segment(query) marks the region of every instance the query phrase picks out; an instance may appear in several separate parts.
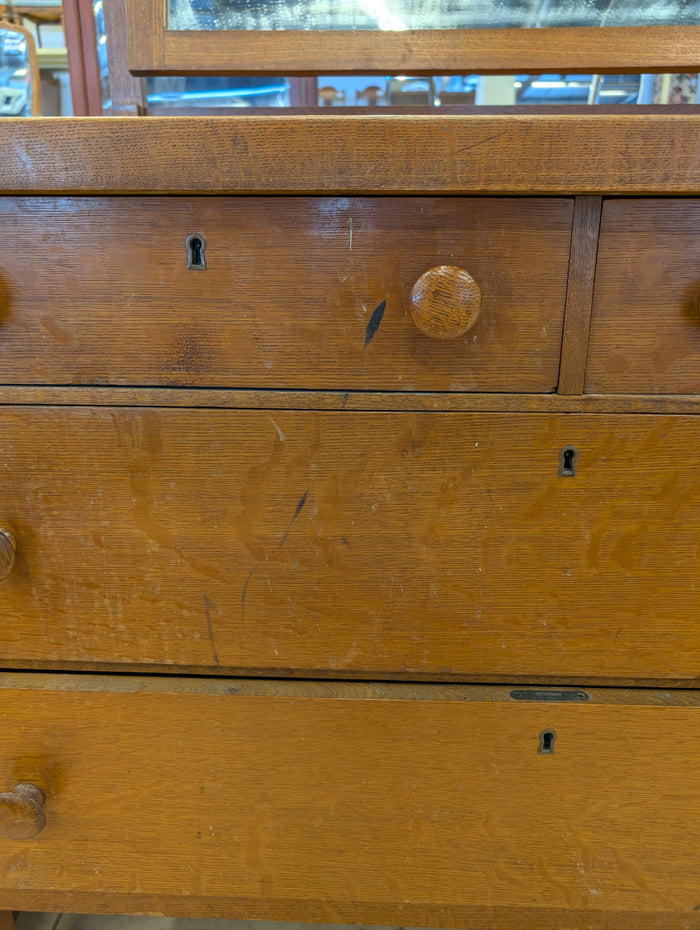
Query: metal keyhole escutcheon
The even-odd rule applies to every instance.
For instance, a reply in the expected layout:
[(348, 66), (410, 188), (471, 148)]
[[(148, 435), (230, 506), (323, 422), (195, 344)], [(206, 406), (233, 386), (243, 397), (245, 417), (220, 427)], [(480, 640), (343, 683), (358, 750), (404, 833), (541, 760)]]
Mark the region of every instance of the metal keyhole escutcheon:
[(206, 270), (206, 265), (205, 256), (206, 240), (202, 234), (196, 233), (187, 237), (186, 241), (187, 255), (187, 268), (193, 270)]

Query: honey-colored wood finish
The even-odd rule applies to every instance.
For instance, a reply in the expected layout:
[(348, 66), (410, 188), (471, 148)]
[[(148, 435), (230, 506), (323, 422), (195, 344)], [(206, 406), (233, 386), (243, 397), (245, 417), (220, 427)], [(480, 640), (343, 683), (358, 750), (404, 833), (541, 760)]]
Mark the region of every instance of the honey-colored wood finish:
[(691, 113), (634, 114), (626, 109), (624, 114), (558, 115), (535, 114), (445, 116), (421, 115), (292, 116), (180, 117), (145, 119), (7, 120), (0, 138), (5, 193), (313, 193), (482, 194), (696, 194), (700, 192), (700, 163), (696, 156), (697, 120)]
[(472, 276), (462, 269), (447, 265), (443, 265), (427, 270), (418, 280), (410, 293), (410, 311), (413, 321), (419, 330), (432, 338), (443, 339), (456, 339), (470, 330), (476, 322), (481, 308), (481, 289)]
[(309, 410), (470, 412), (493, 413), (579, 413), (700, 414), (700, 395), (591, 395), (571, 396), (551, 394), (523, 394), (428, 392), (401, 392), (353, 391), (349, 392), (264, 390), (143, 388), (62, 386), (0, 386), (0, 403), (9, 406), (28, 404), (83, 407), (96, 406), (108, 407), (153, 406), (165, 408), (192, 408), (271, 410)]
[(586, 390), (594, 393), (607, 391), (627, 393), (700, 393), (700, 200), (652, 200), (608, 201), (604, 204), (592, 315), (590, 344), (586, 375)]
[(597, 197), (578, 197), (576, 201), (574, 214), (566, 309), (558, 390), (560, 394), (581, 394), (584, 387), (594, 281), (602, 204), (602, 199)]
[[(573, 203), (572, 199), (436, 198), (267, 198), (7, 198), (0, 200), (0, 217), (6, 245), (0, 258), (0, 379), (5, 383), (173, 385), (401, 390), (548, 392), (556, 390), (566, 290)], [(480, 315), (465, 338), (439, 342), (419, 332), (409, 314), (412, 286), (429, 268), (447, 263), (466, 265), (477, 279), (483, 296)], [(204, 241), (206, 270), (191, 268), (186, 243), (193, 236)], [(453, 314), (460, 315), (460, 293), (451, 295)], [(31, 249), (33, 272), (28, 276), (24, 259)]]
[(700, 27), (671, 25), (639, 28), (457, 29), (405, 31), (358, 30), (351, 31), (173, 31), (166, 28), (166, 0), (127, 0), (128, 46), (128, 68), (134, 74), (266, 73), (270, 74), (395, 73), (481, 73), (638, 73), (700, 70)]
[(700, 395), (586, 395), (471, 393), (433, 392), (399, 392), (355, 391), (350, 392), (262, 390), (144, 388), (64, 386), (0, 386), (0, 403), (10, 406), (41, 404), (60, 406), (155, 406), (167, 408), (334, 410), (466, 412), (613, 413), (630, 413), (691, 414), (700, 412)]
[[(2, 521), (17, 537), (16, 567), (2, 585), (1, 655), (4, 666), (51, 662), (182, 666), (272, 674), (416, 677), (471, 680), (640, 680), (693, 681), (698, 677), (697, 560), (700, 483), (686, 459), (697, 432), (697, 418), (669, 416), (393, 413), (36, 407), (6, 407), (0, 418), (0, 442), (3, 448)], [(573, 476), (567, 476), (560, 453), (573, 447)]]
[[(666, 706), (663, 693), (655, 703), (627, 703), (500, 700), (495, 696), (461, 700), (314, 696), (271, 696), (222, 692), (217, 684), (195, 683), (191, 691), (152, 689), (138, 681), (131, 690), (84, 686), (81, 690), (2, 689), (0, 697), (3, 728), (0, 779), (32, 779), (46, 794), (47, 826), (35, 840), (5, 841), (0, 903), (7, 909), (25, 909), (26, 902), (78, 909), (380, 923), (400, 912), (408, 925), (544, 928), (643, 928), (691, 930), (700, 926), (697, 896), (700, 838), (699, 706)], [(553, 754), (539, 752), (543, 731), (556, 734)]]

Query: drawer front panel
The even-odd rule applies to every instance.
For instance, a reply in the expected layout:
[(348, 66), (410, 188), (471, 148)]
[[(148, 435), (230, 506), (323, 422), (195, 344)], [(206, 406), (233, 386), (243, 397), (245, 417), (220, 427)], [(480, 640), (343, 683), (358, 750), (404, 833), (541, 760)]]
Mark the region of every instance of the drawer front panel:
[[(175, 385), (409, 390), (554, 391), (557, 383), (572, 220), (572, 200), (479, 198), (5, 198), (0, 203), (5, 246), (0, 261), (0, 383)], [(427, 270), (444, 264), (468, 270), (481, 288), (481, 311), (473, 327), (463, 337), (447, 340), (430, 338), (417, 329), (408, 313), (412, 287)], [(186, 241), (192, 235), (203, 237), (205, 270), (189, 269)]]
[(5, 407), (0, 416), (3, 459), (0, 525), (16, 538), (15, 566), (0, 588), (3, 606), (0, 653), (6, 663), (46, 662), (151, 664), (304, 674), (494, 678), (697, 679), (700, 632), (697, 621), (700, 517), (700, 477), (686, 460), (698, 433), (693, 416), (503, 414)]
[[(396, 923), (400, 915), (411, 925), (541, 928), (584, 927), (699, 928), (697, 875), (700, 871), (700, 706), (661, 706), (670, 696), (628, 698), (633, 703), (514, 703), (503, 692), (473, 697), (465, 687), (446, 701), (425, 686), (410, 699), (386, 690), (381, 700), (355, 686), (332, 685), (337, 696), (319, 696), (316, 685), (292, 695), (236, 694), (241, 682), (196, 682), (173, 686), (117, 678), (102, 689), (79, 680), (57, 685), (71, 690), (3, 689), (0, 698), (3, 733), (0, 776), (4, 792), (20, 781), (35, 783), (45, 794), (46, 827), (33, 839), (1, 840), (0, 902), (4, 908), (23, 908), (27, 900), (80, 910), (157, 911), (178, 914)], [(551, 734), (552, 753), (539, 752), (544, 734)]]
[(700, 199), (674, 200), (650, 200), (605, 201), (603, 209), (586, 375), (586, 392), (599, 392), (659, 394), (669, 393), (691, 394), (700, 392)]

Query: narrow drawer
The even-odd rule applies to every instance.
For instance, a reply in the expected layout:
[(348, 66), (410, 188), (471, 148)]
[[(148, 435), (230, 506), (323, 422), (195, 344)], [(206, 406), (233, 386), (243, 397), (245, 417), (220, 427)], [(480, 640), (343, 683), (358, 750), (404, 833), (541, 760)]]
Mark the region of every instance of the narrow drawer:
[(642, 394), (692, 394), (700, 392), (700, 198), (686, 200), (662, 199), (608, 201), (604, 204), (598, 256), (585, 386), (587, 393), (608, 392)]
[[(3, 198), (0, 203), (4, 247), (0, 261), (0, 383), (167, 385), (358, 389), (552, 392), (557, 385), (573, 204), (572, 199), (221, 197), (181, 198), (75, 198)], [(449, 340), (432, 338), (417, 329), (409, 313), (413, 286), (428, 270), (441, 266), (456, 266), (472, 275), (481, 290), (481, 310), (467, 334)], [(185, 244), (194, 235), (200, 251), (189, 254)], [(451, 297), (443, 311), (449, 316), (460, 303)], [(207, 268), (188, 268), (189, 259), (200, 258)]]
[[(697, 694), (605, 691), (513, 700), (523, 689), (265, 682), (4, 675), (1, 681), (0, 818), (3, 854), (0, 869), (0, 905), (5, 909), (42, 909), (368, 923), (559, 930), (563, 927), (687, 930), (700, 927), (698, 876), (700, 869), (700, 708)], [(44, 793), (43, 817), (13, 790), (16, 785), (30, 783)]]
[[(699, 572), (700, 476), (687, 465), (687, 450), (696, 443), (698, 422), (694, 416), (452, 413), (135, 408), (5, 407), (0, 411), (0, 524), (15, 540), (14, 566), (1, 586), (0, 660), (15, 667), (45, 662), (191, 668), (314, 676), (433, 677), (478, 680), (697, 680), (700, 672), (697, 582)], [(1, 541), (0, 568), (12, 564), (12, 543), (8, 534)]]

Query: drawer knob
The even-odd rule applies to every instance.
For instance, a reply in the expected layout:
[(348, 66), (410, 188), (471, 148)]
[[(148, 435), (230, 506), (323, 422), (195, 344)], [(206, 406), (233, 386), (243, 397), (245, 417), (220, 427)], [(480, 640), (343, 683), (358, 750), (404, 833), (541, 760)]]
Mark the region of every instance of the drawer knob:
[(10, 839), (28, 839), (37, 835), (44, 828), (46, 820), (43, 804), (44, 800), (44, 794), (37, 786), (31, 783), (20, 783), (10, 792), (0, 794), (0, 836)]
[(464, 334), (474, 325), (481, 307), (481, 291), (475, 280), (468, 272), (454, 266), (443, 265), (431, 268), (420, 277), (412, 289), (410, 300), (411, 316), (417, 328), (429, 337), (446, 340), (456, 338)]
[(0, 581), (4, 580), (10, 573), (14, 565), (16, 544), (14, 537), (8, 530), (0, 528)]

